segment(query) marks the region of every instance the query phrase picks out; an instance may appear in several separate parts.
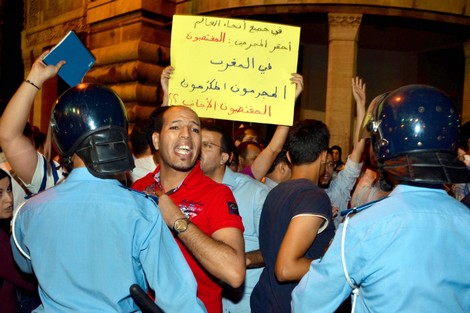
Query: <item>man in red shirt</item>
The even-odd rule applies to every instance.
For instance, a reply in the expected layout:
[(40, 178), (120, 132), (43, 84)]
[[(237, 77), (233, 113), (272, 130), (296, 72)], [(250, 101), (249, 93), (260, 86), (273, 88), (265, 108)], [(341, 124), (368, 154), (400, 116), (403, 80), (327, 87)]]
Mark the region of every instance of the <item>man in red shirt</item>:
[(198, 159), (201, 146), (200, 121), (196, 113), (187, 107), (179, 106), (158, 108), (151, 116), (151, 127), (153, 145), (160, 154), (159, 165), (155, 171), (138, 180), (132, 185), (134, 189), (157, 195), (159, 199), (159, 206), (166, 224), (173, 229), (177, 242), (193, 272), (198, 284), (198, 296), (204, 303), (209, 313), (222, 312), (221, 288), (217, 281), (219, 280), (235, 288), (239, 287), (245, 279), (245, 259), (243, 233), (243, 226), (233, 194), (228, 187), (213, 181), (202, 173)]

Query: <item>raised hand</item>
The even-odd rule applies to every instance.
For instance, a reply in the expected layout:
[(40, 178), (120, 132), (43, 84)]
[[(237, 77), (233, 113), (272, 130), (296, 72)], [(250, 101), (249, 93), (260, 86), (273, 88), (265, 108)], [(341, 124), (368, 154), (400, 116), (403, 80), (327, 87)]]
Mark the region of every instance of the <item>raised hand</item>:
[(170, 66), (168, 66), (162, 71), (160, 79), (161, 84), (163, 93), (163, 97), (162, 106), (168, 106), (169, 94), (168, 92), (169, 80), (175, 68), (170, 65)]
[(291, 73), (292, 77), (290, 79), (291, 82), (295, 84), (296, 84), (295, 98), (297, 101), (297, 99), (303, 90), (304, 83), (303, 82), (303, 76), (297, 73)]
[(366, 84), (364, 83), (363, 82), (362, 78), (356, 76), (356, 77), (352, 79), (352, 90), (354, 98), (357, 103), (364, 106), (365, 108), (366, 98)]
[(46, 65), (43, 61), (44, 56), (50, 51), (44, 51), (40, 57), (36, 59), (32, 66), (31, 70), (27, 78), (30, 81), (39, 87), (42, 87), (43, 83), (47, 80), (55, 76), (63, 65), (67, 62), (61, 61), (54, 65)]

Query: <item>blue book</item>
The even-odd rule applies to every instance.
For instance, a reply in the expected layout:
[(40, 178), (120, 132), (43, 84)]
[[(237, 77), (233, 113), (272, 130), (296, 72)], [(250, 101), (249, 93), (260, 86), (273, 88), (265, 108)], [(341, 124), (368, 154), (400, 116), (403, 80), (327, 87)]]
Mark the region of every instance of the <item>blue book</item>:
[(61, 68), (57, 74), (71, 87), (81, 83), (88, 70), (95, 64), (95, 58), (87, 48), (80, 40), (74, 31), (69, 31), (65, 37), (43, 58), (43, 62), (47, 65), (54, 65), (63, 60), (67, 61)]

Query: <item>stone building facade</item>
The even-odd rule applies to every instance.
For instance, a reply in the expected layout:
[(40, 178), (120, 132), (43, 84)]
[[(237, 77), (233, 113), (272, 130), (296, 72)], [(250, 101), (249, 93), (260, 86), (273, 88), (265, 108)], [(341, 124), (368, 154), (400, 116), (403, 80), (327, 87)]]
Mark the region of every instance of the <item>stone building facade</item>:
[[(331, 144), (342, 145), (344, 152), (349, 150), (355, 112), (351, 87), (351, 78), (358, 75), (364, 78), (367, 84), (368, 101), (376, 95), (408, 83), (426, 83), (441, 88), (450, 94), (461, 109), (463, 122), (470, 120), (470, 0), (431, 1), (427, 0), (352, 0), (346, 1), (308, 0), (132, 0), (24, 0), (24, 28), (22, 32), (21, 50), (26, 75), (33, 61), (45, 50), (53, 46), (71, 29), (75, 30), (98, 60), (85, 80), (110, 85), (124, 99), (131, 122), (145, 118), (160, 102), (159, 76), (163, 68), (170, 63), (170, 46), (171, 24), (173, 14), (207, 15), (251, 19), (301, 26), (301, 45), (298, 71), (304, 75), (305, 89), (296, 108), (295, 119), (315, 118), (325, 120), (331, 131)], [(60, 81), (49, 81), (35, 102), (32, 123), (46, 129), (50, 111), (54, 99), (66, 88)]]

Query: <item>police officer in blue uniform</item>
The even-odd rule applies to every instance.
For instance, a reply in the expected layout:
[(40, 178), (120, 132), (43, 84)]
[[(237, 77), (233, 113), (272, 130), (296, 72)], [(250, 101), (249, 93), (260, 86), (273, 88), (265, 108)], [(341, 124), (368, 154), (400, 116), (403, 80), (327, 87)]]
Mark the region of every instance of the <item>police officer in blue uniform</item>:
[(128, 144), (126, 111), (120, 98), (110, 89), (104, 86), (92, 84), (79, 84), (61, 95), (53, 108), (51, 123), (54, 141), (63, 157), (71, 160), (73, 170), (64, 182), (33, 197), (20, 209), (14, 220), (13, 252), (15, 260), (22, 270), (29, 273), (34, 271), (39, 283), (39, 293), (43, 303), (36, 312), (135, 312), (139, 310), (129, 293), (129, 287), (135, 283), (146, 290), (150, 287), (156, 291), (155, 303), (166, 312), (206, 312), (205, 308), (196, 295), (196, 282), (191, 271), (165, 223), (155, 202), (143, 194), (127, 189), (115, 178), (134, 167)]
[(470, 272), (467, 267), (470, 254), (470, 210), (445, 192), (443, 184), (470, 182), (470, 174), (464, 163), (458, 160), (456, 154), (460, 123), (457, 110), (447, 95), (435, 88), (423, 85), (408, 85), (390, 92), (373, 111), (366, 124), (371, 132), (372, 144), (383, 175), (397, 185), (386, 199), (352, 210), (358, 214), (349, 217), (341, 224), (331, 245), (322, 259), (313, 261), (309, 271), (292, 293), (292, 307), (294, 313), (313, 312), (332, 312), (352, 293), (352, 309), (357, 312), (470, 312)]

